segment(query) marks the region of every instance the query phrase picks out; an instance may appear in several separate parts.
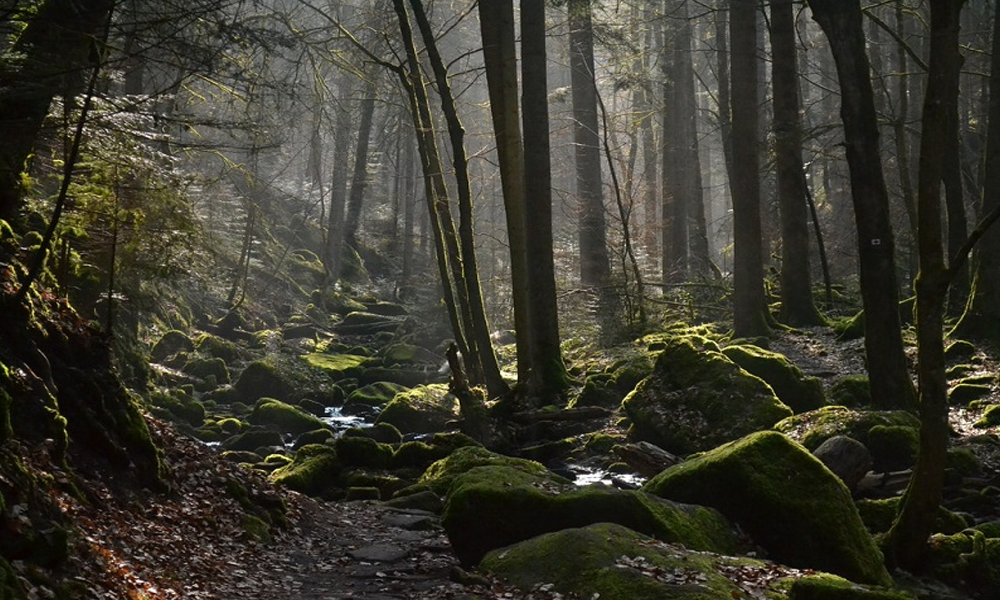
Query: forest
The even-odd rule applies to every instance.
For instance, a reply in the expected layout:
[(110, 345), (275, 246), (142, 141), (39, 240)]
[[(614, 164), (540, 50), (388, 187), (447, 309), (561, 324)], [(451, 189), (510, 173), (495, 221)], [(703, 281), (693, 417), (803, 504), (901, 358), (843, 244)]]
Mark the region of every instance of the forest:
[(986, 600), (1000, 597), (1000, 165), (1000, 40), (996, 1), (972, 0), (0, 0), (0, 600), (196, 599), (851, 600)]

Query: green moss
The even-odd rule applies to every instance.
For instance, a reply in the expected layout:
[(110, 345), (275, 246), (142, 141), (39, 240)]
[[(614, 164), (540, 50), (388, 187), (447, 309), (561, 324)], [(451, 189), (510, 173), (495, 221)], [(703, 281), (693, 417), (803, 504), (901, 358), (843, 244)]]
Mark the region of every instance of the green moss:
[(668, 469), (649, 481), (642, 489), (662, 497), (716, 508), (735, 522), (775, 559), (795, 567), (810, 568), (832, 572), (860, 583), (886, 584), (890, 581), (875, 543), (862, 522), (848, 490), (838, 478), (805, 449), (779, 433), (763, 431), (704, 453)]
[(832, 328), (837, 335), (839, 340), (843, 341), (861, 338), (864, 336), (865, 329), (864, 312), (860, 311), (853, 316), (848, 318), (837, 319), (832, 322)]
[(154, 390), (149, 396), (149, 402), (155, 407), (166, 411), (172, 420), (181, 421), (196, 427), (202, 426), (206, 413), (204, 406), (187, 395), (182, 393), (175, 395)]
[(750, 373), (764, 380), (773, 389), (779, 400), (797, 412), (803, 412), (823, 406), (826, 402), (822, 384), (818, 378), (805, 376), (798, 367), (781, 354), (750, 345), (726, 346), (722, 351), (731, 360)]
[(877, 425), (869, 429), (867, 445), (872, 457), (873, 469), (877, 472), (896, 471), (906, 469), (914, 465), (919, 447), (919, 429), (914, 427), (893, 425)]
[(363, 365), (370, 362), (369, 357), (350, 354), (339, 354), (311, 353), (304, 356), (304, 360), (312, 366), (323, 370), (328, 373), (334, 379), (339, 379), (352, 377), (356, 377), (361, 372)]
[(402, 434), (396, 427), (388, 423), (380, 423), (371, 426), (351, 428), (343, 432), (343, 436), (348, 437), (367, 437), (382, 443), (395, 445), (402, 443)]
[(953, 405), (968, 405), (972, 402), (984, 398), (992, 393), (992, 386), (988, 385), (963, 382), (952, 387), (948, 393), (948, 400)]
[(256, 428), (241, 433), (231, 437), (222, 443), (223, 450), (242, 451), (251, 451), (263, 447), (271, 447), (280, 446), (284, 443), (280, 433), (272, 430)]
[(533, 476), (542, 476), (551, 475), (547, 468), (536, 462), (506, 456), (492, 452), (478, 445), (472, 445), (457, 449), (430, 465), (420, 478), (419, 483), (424, 484), (440, 495), (444, 495), (448, 490), (456, 477), (474, 468), (482, 466), (503, 466), (515, 468)]
[(189, 352), (194, 350), (194, 344), (186, 334), (177, 330), (170, 330), (165, 333), (153, 346), (150, 357), (155, 362), (161, 362), (176, 354), (183, 352)]
[(289, 377), (282, 373), (278, 366), (267, 361), (254, 361), (247, 366), (237, 380), (234, 386), (241, 396), (249, 401), (255, 401), (259, 398), (265, 397), (285, 400), (294, 392), (295, 384)]
[(459, 400), (449, 392), (447, 384), (432, 384), (415, 388), (397, 393), (382, 410), (376, 420), (376, 424), (386, 423), (395, 426), (401, 433), (433, 433), (446, 429), (449, 422), (459, 418)]
[(983, 428), (995, 427), (1000, 425), (1000, 405), (991, 405), (987, 407), (982, 416), (974, 425), (974, 427)]
[(296, 449), (309, 444), (322, 444), (334, 438), (334, 432), (327, 428), (322, 428), (303, 433), (296, 438), (294, 445)]
[(0, 600), (26, 600), (26, 594), (22, 586), (16, 576), (10, 564), (0, 555)]
[(753, 590), (762, 597), (778, 597), (765, 592), (775, 579), (769, 574), (774, 567), (759, 560), (723, 556), (691, 551), (680, 546), (666, 544), (613, 523), (600, 523), (576, 529), (569, 529), (547, 534), (489, 553), (480, 564), (480, 570), (505, 579), (525, 592), (537, 590), (542, 585), (550, 586), (553, 592), (575, 598), (610, 600), (730, 600), (749, 596), (731, 579), (751, 575), (758, 576), (762, 584)]
[(888, 411), (856, 410), (841, 406), (828, 406), (787, 418), (774, 425), (774, 429), (788, 435), (809, 449), (814, 450), (828, 438), (838, 435), (844, 435), (855, 439), (867, 445), (869, 431), (874, 427), (880, 425), (919, 428), (919, 420), (913, 414), (903, 411)]
[(230, 372), (224, 359), (220, 358), (195, 358), (185, 363), (181, 369), (183, 372), (197, 378), (206, 380), (212, 378), (215, 383), (220, 384), (230, 383)]
[(300, 434), (319, 429), (328, 428), (327, 424), (315, 416), (291, 405), (272, 398), (261, 398), (256, 404), (249, 418), (250, 424), (274, 426), (282, 431), (296, 434)]
[(854, 408), (866, 406), (870, 406), (872, 403), (869, 381), (867, 375), (854, 374), (845, 376), (839, 379), (831, 386), (830, 393), (831, 404)]
[(261, 543), (269, 543), (271, 540), (270, 525), (262, 519), (253, 515), (245, 515), (242, 523), (245, 537), (251, 541)]
[(308, 445), (297, 450), (291, 463), (272, 472), (269, 477), (271, 481), (302, 493), (316, 496), (320, 496), (330, 491), (342, 470), (343, 466), (334, 449), (326, 445)]
[(389, 382), (381, 381), (364, 386), (355, 390), (349, 394), (345, 402), (345, 406), (356, 406), (381, 407), (387, 404), (399, 393), (408, 390), (404, 386)]
[[(859, 513), (867, 529), (873, 534), (879, 534), (888, 532), (898, 513), (901, 498), (874, 499), (863, 499), (856, 502)], [(964, 517), (943, 507), (939, 507), (935, 528), (935, 532), (949, 534), (956, 533), (965, 529), (968, 525)]]
[(977, 351), (976, 346), (970, 342), (963, 340), (957, 340), (947, 345), (945, 349), (945, 361), (950, 362), (968, 359), (975, 355)]
[(705, 450), (762, 429), (767, 429), (793, 412), (779, 401), (770, 387), (761, 379), (748, 373), (700, 338), (687, 337), (663, 340), (665, 346), (657, 359), (653, 373), (645, 379), (623, 401), (622, 406), (632, 423), (631, 437), (653, 443), (673, 453), (682, 454)]
[(684, 544), (688, 548), (732, 553), (736, 548), (736, 537), (729, 523), (716, 510), (664, 501), (646, 493), (598, 487), (578, 488), (549, 473), (530, 473), (512, 466), (491, 465), (473, 468), (456, 477), (448, 494), (442, 521), (456, 554), (464, 564), (473, 565), (488, 551), (549, 532), (601, 522), (614, 522), (665, 541)]
[(339, 437), (333, 444), (338, 456), (346, 467), (355, 467), (383, 469), (388, 467), (393, 455), (393, 448), (386, 444), (381, 444), (372, 439), (364, 437)]
[(911, 595), (901, 591), (858, 585), (842, 578), (827, 574), (811, 574), (804, 577), (792, 580), (790, 585), (788, 599), (793, 600), (914, 600)]
[(235, 343), (217, 336), (205, 333), (199, 336), (194, 342), (195, 349), (204, 355), (221, 359), (229, 363), (236, 361), (240, 358), (240, 352), (239, 348)]
[(236, 434), (243, 430), (245, 426), (243, 422), (238, 419), (231, 417), (220, 419), (216, 424), (221, 431), (227, 434), (232, 435)]

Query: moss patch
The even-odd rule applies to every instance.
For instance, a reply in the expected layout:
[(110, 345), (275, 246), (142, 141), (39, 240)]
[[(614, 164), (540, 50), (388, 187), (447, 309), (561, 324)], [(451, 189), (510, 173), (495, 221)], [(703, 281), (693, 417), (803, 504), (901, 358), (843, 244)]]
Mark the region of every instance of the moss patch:
[(376, 424), (386, 423), (395, 426), (401, 433), (432, 433), (444, 430), (449, 422), (455, 420), (459, 414), (459, 406), (458, 399), (448, 391), (447, 384), (432, 384), (397, 393), (383, 409), (376, 420)]
[(775, 559), (793, 566), (829, 571), (860, 583), (887, 584), (890, 580), (883, 564), (882, 556), (863, 524), (846, 487), (815, 457), (785, 436), (775, 432), (759, 432), (696, 457), (668, 469), (648, 482), (642, 489), (665, 498), (714, 507), (733, 520)]
[[(503, 466), (510, 467), (520, 470), (529, 475), (542, 477), (553, 475), (548, 469), (539, 463), (532, 461), (500, 455), (478, 445), (472, 445), (455, 449), (445, 457), (428, 466), (418, 482), (427, 486), (441, 496), (447, 493), (456, 477), (474, 468), (482, 466)], [(568, 480), (559, 478), (557, 482), (569, 484)]]
[(358, 376), (362, 370), (362, 366), (371, 361), (369, 357), (350, 354), (339, 354), (312, 353), (304, 355), (303, 359), (312, 366), (321, 369), (329, 374), (332, 379), (340, 379)]
[(798, 413), (818, 408), (826, 403), (822, 383), (818, 378), (805, 376), (800, 369), (783, 355), (751, 345), (736, 345), (726, 347), (721, 351), (731, 360), (750, 373), (764, 380), (773, 389), (779, 400)]
[(836, 381), (831, 387), (830, 392), (831, 404), (854, 408), (865, 406), (870, 406), (872, 403), (869, 380), (867, 375), (854, 374), (845, 376)]
[(342, 470), (343, 466), (332, 447), (324, 445), (307, 445), (297, 450), (291, 463), (272, 472), (269, 477), (271, 481), (302, 493), (316, 496), (320, 496), (330, 491)]
[(776, 424), (774, 429), (789, 436), (811, 450), (815, 450), (818, 446), (831, 437), (838, 435), (844, 435), (855, 439), (867, 445), (869, 441), (869, 431), (877, 425), (919, 428), (919, 420), (913, 414), (903, 411), (890, 411), (856, 410), (841, 406), (829, 406), (790, 417)]
[(328, 427), (324, 422), (315, 416), (294, 406), (272, 398), (262, 398), (256, 403), (248, 420), (251, 424), (272, 426), (281, 431), (295, 434), (299, 434)]

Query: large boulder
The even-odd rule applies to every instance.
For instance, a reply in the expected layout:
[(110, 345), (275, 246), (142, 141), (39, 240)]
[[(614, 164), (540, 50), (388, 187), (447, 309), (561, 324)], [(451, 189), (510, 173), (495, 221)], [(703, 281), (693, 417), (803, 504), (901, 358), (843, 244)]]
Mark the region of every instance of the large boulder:
[(516, 468), (501, 466), (483, 466), (474, 468), (456, 478), (447, 497), (442, 522), (457, 556), (465, 565), (475, 565), (489, 551), (545, 533), (601, 522), (613, 522), (668, 542), (680, 543), (691, 549), (733, 553), (736, 548), (736, 536), (729, 522), (713, 509), (670, 502), (640, 491), (624, 491), (600, 486), (579, 488), (553, 475), (528, 473)]
[(837, 476), (853, 494), (860, 482), (872, 467), (872, 458), (868, 448), (856, 440), (845, 436), (835, 436), (822, 443), (812, 454)]
[(772, 388), (779, 399), (797, 413), (819, 408), (825, 404), (826, 400), (822, 384), (818, 378), (806, 376), (798, 367), (782, 354), (763, 349), (753, 345), (732, 345), (721, 350), (725, 355), (748, 372), (762, 379)]
[(489, 553), (480, 564), (480, 570), (505, 579), (523, 591), (533, 591), (542, 587), (563, 597), (608, 600), (731, 600), (735, 598), (784, 598), (777, 586), (781, 570), (774, 565), (755, 559), (723, 556), (690, 550), (681, 545), (667, 544), (614, 523), (600, 523), (546, 534)]
[(634, 439), (648, 441), (676, 454), (685, 454), (706, 450), (756, 431), (773, 427), (777, 422), (791, 415), (793, 411), (778, 399), (771, 387), (762, 380), (746, 371), (698, 337), (668, 338), (651, 374), (640, 382), (633, 392), (626, 397), (622, 405), (632, 424), (630, 434)]
[(270, 474), (269, 479), (273, 482), (302, 493), (317, 496), (321, 496), (335, 489), (335, 484), (343, 469), (343, 465), (333, 448), (327, 445), (311, 444), (297, 450), (291, 463), (277, 469)]
[(433, 433), (443, 431), (451, 421), (455, 420), (459, 414), (459, 403), (457, 398), (448, 391), (447, 384), (432, 384), (397, 393), (380, 413), (376, 423), (385, 423), (393, 425), (402, 433)]
[(890, 581), (880, 552), (863, 524), (849, 492), (841, 481), (803, 447), (780, 433), (765, 430), (720, 447), (668, 469), (648, 482), (642, 489), (668, 499), (714, 507), (734, 521), (768, 552), (770, 558), (793, 566), (828, 571), (856, 582), (883, 585)]
[(319, 429), (329, 428), (329, 426), (317, 417), (299, 408), (272, 398), (261, 398), (255, 405), (253, 410), (248, 419), (251, 424), (272, 427), (280, 431), (297, 435)]
[(405, 386), (390, 382), (382, 381), (366, 385), (353, 391), (347, 396), (342, 410), (344, 414), (376, 414), (398, 394), (407, 390)]

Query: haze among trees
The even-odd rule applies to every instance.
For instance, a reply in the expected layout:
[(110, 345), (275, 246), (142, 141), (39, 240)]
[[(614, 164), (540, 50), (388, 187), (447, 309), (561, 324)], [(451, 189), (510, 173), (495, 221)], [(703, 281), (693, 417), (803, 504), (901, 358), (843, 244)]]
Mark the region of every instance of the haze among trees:
[[(467, 442), (493, 455), (493, 467), (527, 469), (548, 490), (549, 475), (502, 461), (532, 459), (564, 474), (580, 464), (641, 475), (642, 493), (711, 507), (746, 531), (770, 559), (925, 598), (904, 574), (928, 575), (974, 598), (1000, 591), (1000, 515), (966, 498), (970, 491), (996, 502), (997, 352), (1000, 336), (1000, 94), (997, 3), (984, 0), (658, 0), (250, 0), (3, 0), (0, 11), (0, 532), (6, 540), (36, 540), (22, 516), (39, 502), (23, 486), (44, 488), (39, 451), (84, 479), (143, 469), (137, 484), (158, 494), (172, 485), (154, 420), (178, 421), (181, 433), (235, 451), (281, 486), (330, 500), (370, 492), (376, 500), (430, 490), (447, 499), (442, 522), (460, 563), (516, 579), (490, 550), (535, 536), (600, 522), (551, 519), (479, 547), (458, 509), (462, 485), (438, 487), (444, 458)], [(855, 481), (817, 453), (847, 487), (846, 513), (868, 526), (858, 557), (870, 551), (878, 564), (805, 559), (813, 549), (773, 540), (737, 507), (711, 503), (674, 463), (727, 462), (750, 446), (805, 456), (837, 433), (868, 452)], [(22, 598), (43, 584), (24, 575), (39, 553), (36, 542), (0, 541), (0, 598)], [(398, 439), (354, 432), (372, 444), (359, 450), (319, 417), (350, 408), (364, 427), (392, 426)], [(408, 431), (387, 407), (419, 396), (420, 412), (454, 400), (447, 420)], [(429, 450), (401, 450), (414, 435), (461, 435)], [(272, 415), (276, 404), (317, 419), (292, 427)], [(255, 430), (274, 433), (267, 443), (236, 448), (233, 436)], [(322, 453), (337, 469), (320, 483), (305, 483)], [(944, 507), (976, 529), (941, 529)], [(613, 522), (668, 542), (691, 542), (623, 521)], [(804, 388), (791, 392), (772, 370), (777, 362)], [(717, 540), (690, 548), (739, 555)], [(877, 492), (862, 482), (870, 467), (882, 475)], [(980, 462), (958, 475), (961, 456)]]

